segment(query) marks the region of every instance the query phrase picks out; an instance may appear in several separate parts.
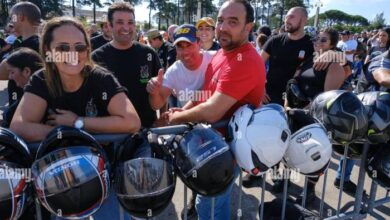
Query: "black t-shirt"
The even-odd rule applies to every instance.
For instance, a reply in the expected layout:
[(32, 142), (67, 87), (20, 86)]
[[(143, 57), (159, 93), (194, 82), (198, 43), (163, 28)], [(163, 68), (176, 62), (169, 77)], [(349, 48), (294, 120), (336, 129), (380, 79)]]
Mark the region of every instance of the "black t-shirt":
[(214, 41), (211, 47), (211, 48), (208, 49), (208, 51), (216, 51), (220, 49), (221, 48), (219, 44), (220, 43), (218, 43)]
[[(15, 40), (14, 44), (12, 45), (14, 50), (18, 48), (24, 47), (32, 49), (39, 53), (39, 38), (36, 34), (22, 41), (20, 40)], [(14, 80), (9, 80), (8, 83), (8, 91), (9, 105), (11, 105), (18, 100), (20, 100), (23, 94), (23, 88), (17, 86)]]
[(293, 40), (289, 39), (288, 34), (281, 34), (272, 37), (268, 40), (264, 46), (264, 51), (270, 55), (269, 60), (269, 71), (267, 75), (266, 91), (270, 98), (272, 103), (284, 104), (283, 103), (282, 95), (285, 90), (288, 80), (292, 78), (297, 68), (303, 60), (308, 60), (313, 59), (314, 48), (309, 36), (306, 35), (302, 38), (298, 40)]
[(102, 36), (104, 35), (101, 35), (91, 38), (91, 42), (92, 50), (95, 50), (107, 43), (110, 41), (108, 40), (107, 40)]
[(314, 99), (314, 97), (323, 92), (324, 92), (324, 89), (325, 81), (327, 73), (327, 69), (321, 71), (317, 71), (312, 68), (313, 64), (313, 63), (312, 59), (311, 61), (305, 62), (302, 67), (302, 72), (296, 77), (300, 90), (309, 98)]
[(111, 43), (106, 44), (94, 51), (92, 57), (95, 62), (111, 71), (118, 79), (121, 85), (128, 89), (128, 96), (135, 108), (141, 120), (142, 126), (146, 127), (150, 127), (156, 119), (156, 112), (151, 107), (149, 103), (149, 95), (146, 89), (147, 82), (153, 77), (157, 75), (158, 71), (161, 67), (158, 55), (152, 48), (134, 41), (132, 47), (125, 50), (120, 50), (113, 47)]
[(100, 67), (97, 67), (89, 72), (88, 77), (86, 77), (81, 87), (75, 92), (63, 92), (62, 96), (54, 98), (50, 95), (45, 80), (44, 70), (33, 74), (29, 82), (25, 87), (25, 91), (36, 95), (40, 97), (46, 101), (50, 110), (55, 111), (55, 109), (62, 109), (71, 111), (80, 116), (87, 117), (108, 116), (109, 114), (107, 108), (112, 97), (121, 92), (125, 92), (125, 88), (122, 87), (114, 76), (106, 70)]
[(169, 51), (172, 50), (173, 45), (166, 41), (167, 42), (163, 42), (162, 46), (159, 48), (157, 52), (160, 59), (161, 66), (165, 69), (169, 66), (168, 61)]

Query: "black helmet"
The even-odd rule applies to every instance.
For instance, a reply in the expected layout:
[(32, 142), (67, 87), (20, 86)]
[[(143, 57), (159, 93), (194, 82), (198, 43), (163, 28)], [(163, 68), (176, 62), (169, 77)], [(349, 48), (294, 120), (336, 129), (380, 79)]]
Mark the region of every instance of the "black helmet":
[(343, 144), (352, 142), (364, 138), (367, 130), (368, 120), (367, 111), (359, 99), (353, 93), (340, 90), (333, 90), (322, 93), (315, 98), (310, 108), (310, 114), (320, 120), (331, 134), (334, 141)]
[(36, 159), (32, 166), (32, 172), (36, 193), (40, 201), (47, 210), (58, 216), (75, 219), (88, 217), (98, 210), (108, 195), (110, 183), (109, 178), (109, 172), (110, 164), (105, 152), (96, 140), (89, 134), (84, 131), (72, 127), (60, 126), (51, 131), (39, 147), (37, 152)]
[(366, 166), (366, 171), (369, 176), (377, 183), (388, 190), (390, 190), (390, 149), (388, 144), (381, 144), (381, 149), (378, 149), (375, 154), (372, 155), (374, 156), (369, 156), (367, 157)]
[(302, 108), (306, 106), (310, 103), (310, 99), (303, 93), (299, 87), (298, 83), (297, 83), (296, 79), (292, 79), (287, 82), (286, 92), (286, 96), (288, 103), (289, 107), (294, 108)]
[(206, 196), (212, 196), (217, 195), (225, 191), (232, 182), (234, 177), (234, 161), (232, 152), (230, 150), (229, 146), (215, 130), (203, 124), (197, 124), (190, 131), (182, 135), (178, 135), (173, 143), (174, 153), (174, 161), (179, 176), (184, 183), (190, 188), (199, 194)]
[(32, 160), (27, 146), (24, 141), (11, 131), (5, 128), (0, 128), (0, 219), (16, 219), (20, 217), (28, 203), (32, 202), (29, 184), (30, 178), (29, 173), (29, 169), (31, 166)]
[(117, 153), (116, 184), (116, 192), (119, 202), (126, 211), (133, 216), (144, 218), (150, 218), (158, 215), (168, 206), (174, 194), (176, 182), (176, 178), (172, 164), (160, 159), (148, 157), (132, 159), (137, 148), (141, 146), (142, 147), (149, 144), (145, 137), (141, 134), (135, 134), (118, 149)]
[(367, 136), (368, 140), (372, 143), (387, 143), (390, 139), (390, 94), (386, 92), (372, 91), (374, 92), (367, 92), (359, 94), (358, 97), (366, 108), (368, 112), (368, 119), (369, 117), (368, 125), (368, 129)]
[[(347, 158), (354, 159), (361, 159), (361, 158), (363, 151), (363, 144), (361, 143), (350, 143), (348, 147)], [(346, 147), (344, 145), (334, 144), (332, 146), (334, 152), (339, 155), (342, 156), (344, 156), (345, 149)]]

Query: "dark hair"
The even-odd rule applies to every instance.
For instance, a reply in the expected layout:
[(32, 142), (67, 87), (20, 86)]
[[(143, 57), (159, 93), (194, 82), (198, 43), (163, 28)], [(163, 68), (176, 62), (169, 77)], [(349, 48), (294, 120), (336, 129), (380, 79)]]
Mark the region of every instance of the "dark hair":
[(244, 0), (230, 0), (230, 2), (241, 3), (245, 7), (246, 13), (246, 23), (249, 23), (254, 21), (254, 10), (250, 3), (248, 1)]
[[(50, 44), (54, 39), (53, 33), (57, 28), (68, 25), (72, 26), (76, 28), (83, 34), (85, 42), (87, 46), (87, 54), (88, 60), (82, 72), (82, 75), (84, 78), (88, 77), (89, 71), (95, 66), (91, 58), (91, 45), (89, 37), (82, 23), (78, 20), (72, 17), (54, 17), (46, 23), (43, 29), (40, 41), (40, 52), (43, 58), (47, 56), (47, 52), (52, 50), (54, 48), (50, 48)], [(57, 97), (61, 96), (63, 92), (62, 87), (61, 79), (59, 75), (58, 70), (56, 66), (53, 62), (44, 62), (45, 66), (45, 71), (44, 71), (46, 82), (49, 92), (52, 97)]]
[(336, 47), (339, 39), (339, 35), (337, 31), (334, 29), (329, 27), (327, 28), (326, 28), (320, 31), (320, 32), (327, 33), (330, 37), (330, 44), (333, 50)]
[(122, 11), (132, 13), (135, 18), (135, 16), (134, 7), (130, 4), (127, 2), (115, 2), (109, 7), (108, 11), (108, 15), (107, 16), (108, 20), (112, 25), (113, 18), (113, 14), (117, 11)]
[(260, 29), (257, 30), (257, 34), (265, 34), (268, 38), (271, 34), (271, 30), (269, 26), (265, 25), (258, 28)]
[(387, 33), (388, 37), (387, 43), (386, 44), (386, 48), (389, 49), (390, 49), (390, 27), (384, 27), (386, 28), (382, 28), (382, 29), (378, 31), (382, 31)]
[(19, 14), (25, 16), (30, 23), (34, 25), (38, 25), (40, 23), (41, 17), (41, 12), (39, 8), (34, 4), (30, 2), (20, 2), (16, 4), (11, 8), (11, 15), (14, 14), (18, 15)]
[(264, 46), (264, 45), (268, 39), (268, 36), (264, 34), (259, 34), (259, 35), (256, 40), (258, 45)]
[(40, 55), (35, 51), (31, 49), (24, 47), (18, 49), (11, 53), (11, 55), (7, 57), (6, 62), (10, 65), (19, 69), (22, 70), (27, 67), (31, 70), (31, 73), (33, 73), (42, 68), (43, 68), (43, 61)]

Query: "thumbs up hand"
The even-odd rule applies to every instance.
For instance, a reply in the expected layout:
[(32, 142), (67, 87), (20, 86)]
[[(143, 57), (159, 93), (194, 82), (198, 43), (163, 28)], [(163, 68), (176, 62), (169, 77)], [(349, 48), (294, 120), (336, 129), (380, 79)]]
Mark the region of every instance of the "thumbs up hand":
[(153, 95), (158, 94), (163, 82), (164, 69), (160, 69), (157, 76), (150, 79), (146, 87), (146, 89), (148, 93)]

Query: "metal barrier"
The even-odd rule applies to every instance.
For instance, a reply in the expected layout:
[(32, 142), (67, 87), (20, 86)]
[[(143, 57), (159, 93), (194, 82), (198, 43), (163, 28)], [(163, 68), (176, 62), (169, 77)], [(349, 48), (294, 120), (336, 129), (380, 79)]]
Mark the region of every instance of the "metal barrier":
[[(346, 170), (346, 162), (343, 163), (337, 207), (335, 216), (329, 215), (324, 218), (324, 212), (325, 196), (328, 177), (328, 171), (325, 172), (323, 176), (323, 183), (320, 202), (319, 214), (319, 218), (328, 220), (337, 219), (362, 219), (366, 217), (370, 214), (374, 216), (377, 214), (374, 211), (375, 208), (390, 202), (389, 191), (387, 191), (386, 197), (375, 200), (378, 186), (373, 180), (372, 180), (369, 198), (365, 200), (363, 199), (364, 195), (365, 165), (369, 144), (364, 144), (364, 148), (360, 165), (357, 189), (355, 196), (356, 199), (352, 211), (342, 212), (343, 209), (347, 207), (347, 204), (342, 207), (342, 201), (344, 182), (344, 178)], [(129, 134), (103, 134), (101, 135), (93, 135), (98, 142), (111, 142), (117, 145), (123, 141)], [(153, 133), (162, 135), (170, 133), (171, 134), (181, 133), (188, 129), (188, 125), (180, 125), (154, 129), (151, 129)], [(261, 176), (263, 176), (260, 189), (260, 197), (259, 218), (262, 220), (264, 215), (265, 191), (267, 172)], [(235, 214), (236, 218), (240, 220), (243, 216), (242, 207), (242, 172), (240, 172), (238, 184), (239, 189), (238, 202), (238, 207)], [(285, 219), (286, 215), (286, 207), (288, 195), (288, 182), (285, 178), (283, 189), (283, 206), (281, 212), (281, 219)], [(304, 187), (304, 194), (301, 206), (305, 207), (308, 182), (308, 178), (305, 176)], [(184, 194), (184, 219), (187, 220), (187, 188), (185, 185)], [(28, 146), (34, 153), (38, 149), (39, 143), (32, 143)], [(38, 199), (36, 199), (37, 214), (37, 218), (41, 220), (40, 205)], [(211, 219), (214, 220), (214, 209), (215, 203), (212, 199), (211, 212)], [(344, 157), (346, 158), (347, 155), (348, 145), (345, 146)], [(121, 215), (123, 217), (123, 209), (120, 209)], [(218, 126), (217, 123), (213, 128)]]

